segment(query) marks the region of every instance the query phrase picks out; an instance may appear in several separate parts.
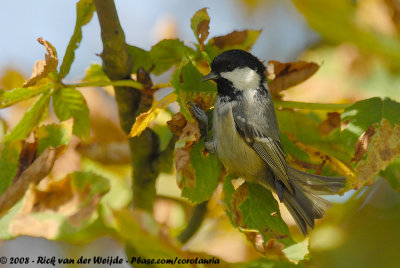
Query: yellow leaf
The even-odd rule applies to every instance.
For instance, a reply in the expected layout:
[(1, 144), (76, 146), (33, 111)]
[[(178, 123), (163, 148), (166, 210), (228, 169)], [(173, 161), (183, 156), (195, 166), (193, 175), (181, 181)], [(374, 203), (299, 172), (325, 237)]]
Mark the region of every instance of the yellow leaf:
[(134, 137), (140, 135), (150, 124), (157, 116), (159, 112), (161, 109), (165, 109), (168, 105), (177, 100), (177, 95), (174, 93), (170, 93), (159, 101), (154, 101), (150, 110), (146, 112), (141, 114), (137, 117), (135, 122), (131, 129), (129, 136), (130, 137)]
[(354, 187), (357, 187), (369, 184), (371, 183), (373, 179), (380, 171), (385, 169), (394, 159), (400, 155), (400, 125), (396, 124), (393, 128), (389, 121), (384, 118), (380, 123), (380, 126), (372, 137), (369, 143), (367, 153), (367, 157), (359, 161), (355, 169), (357, 174), (357, 181), (354, 182)]

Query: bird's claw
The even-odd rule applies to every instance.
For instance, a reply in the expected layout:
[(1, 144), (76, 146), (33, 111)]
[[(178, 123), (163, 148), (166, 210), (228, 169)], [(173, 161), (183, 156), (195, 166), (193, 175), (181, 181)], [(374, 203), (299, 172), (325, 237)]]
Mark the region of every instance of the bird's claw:
[(195, 118), (200, 122), (204, 124), (207, 124), (208, 122), (208, 117), (204, 111), (198, 107), (192, 102), (189, 102), (190, 108), (190, 110)]

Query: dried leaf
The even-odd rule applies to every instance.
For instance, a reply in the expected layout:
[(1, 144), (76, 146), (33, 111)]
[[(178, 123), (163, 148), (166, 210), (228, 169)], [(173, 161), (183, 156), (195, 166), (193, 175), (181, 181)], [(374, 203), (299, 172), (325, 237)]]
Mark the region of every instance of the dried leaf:
[(355, 168), (357, 175), (357, 180), (354, 184), (355, 187), (357, 187), (372, 183), (373, 178), (382, 170), (383, 170), (396, 158), (400, 155), (400, 125), (396, 124), (395, 123), (394, 128), (389, 121), (384, 118), (380, 121), (380, 126), (372, 137), (369, 143), (368, 148), (367, 154), (366, 158), (358, 162)]
[(198, 10), (194, 15), (191, 20), (191, 27), (200, 45), (201, 50), (203, 51), (204, 49), (204, 41), (208, 38), (209, 32), (209, 28), (210, 18), (207, 12), (207, 8), (203, 8), (203, 9)]
[(319, 125), (319, 129), (322, 135), (325, 136), (335, 129), (340, 126), (340, 114), (337, 112), (331, 112), (327, 114), (327, 119), (326, 119)]
[(182, 133), (183, 129), (186, 125), (187, 122), (185, 117), (184, 116), (184, 115), (179, 112), (175, 114), (171, 120), (167, 121), (167, 125), (171, 132), (178, 136), (180, 136)]
[(273, 80), (269, 83), (269, 87), (271, 91), (272, 95), (277, 96), (282, 91), (298, 84), (306, 80), (310, 77), (319, 69), (319, 65), (315, 63), (302, 61), (285, 63), (281, 63), (277, 61), (268, 61), (267, 76), (269, 77), (273, 77)]
[(193, 143), (197, 143), (201, 136), (199, 127), (197, 121), (192, 122), (187, 122), (177, 142), (175, 152), (175, 162), (177, 171), (181, 171), (189, 164), (190, 160), (190, 152), (192, 148)]
[(82, 155), (88, 158), (92, 159), (105, 165), (120, 165), (129, 164), (131, 161), (131, 157), (130, 150), (129, 146), (127, 142), (114, 142), (104, 143), (95, 142), (88, 144), (84, 144), (80, 143), (75, 149)]
[(246, 227), (244, 226), (243, 225), (243, 216), (241, 211), (239, 207), (246, 199), (248, 195), (248, 188), (247, 184), (243, 183), (234, 193), (232, 196), (231, 202), (233, 218), (234, 222), (239, 226)]
[(58, 63), (57, 54), (55, 48), (47, 41), (42, 38), (38, 38), (38, 42), (43, 45), (44, 45), (47, 51), (45, 55), (45, 60), (40, 60), (35, 63), (32, 74), (30, 78), (24, 85), (24, 87), (29, 87), (38, 84), (41, 79), (48, 77), (48, 75), (52, 72), (57, 70)]
[(323, 165), (325, 163), (330, 163), (332, 167), (336, 170), (341, 174), (345, 174), (347, 178), (354, 178), (354, 174), (352, 171), (346, 164), (332, 156), (329, 155), (313, 147), (296, 140), (290, 133), (285, 133), (292, 142), (302, 150), (309, 154), (311, 156), (321, 159)]
[[(90, 224), (90, 216), (97, 212), (97, 207), (101, 198), (109, 189), (109, 185), (108, 180), (96, 174), (89, 172), (75, 172), (60, 180), (49, 180), (48, 184), (44, 187), (31, 187), (27, 193), (19, 213), (14, 217), (9, 227), (9, 231), (13, 236), (22, 235), (27, 235), (37, 237), (44, 237), (48, 239), (54, 239), (64, 235), (68, 235), (68, 232), (63, 234), (61, 226), (66, 227), (69, 225), (76, 228), (82, 225)], [(46, 214), (46, 219), (35, 217), (35, 215)], [(27, 222), (31, 224), (23, 224)]]
[(2, 215), (16, 203), (24, 194), (28, 187), (31, 183), (36, 184), (38, 183), (49, 174), (53, 166), (57, 156), (57, 150), (53, 148), (47, 148), (33, 163), (33, 164), (26, 169), (19, 177), (16, 183), (10, 186), (0, 198), (0, 215)]
[(375, 133), (376, 124), (375, 126), (375, 124), (371, 126), (360, 136), (355, 145), (355, 152), (352, 161), (357, 162), (359, 162), (363, 157), (366, 154), (368, 146), (370, 142), (371, 138)]
[(250, 50), (250, 49), (253, 45), (257, 39), (261, 32), (261, 30), (245, 30), (241, 31), (234, 31), (226, 35), (214, 37), (210, 39), (209, 44), (215, 45), (215, 46), (221, 50), (232, 49), (239, 48), (245, 50)]
[(159, 101), (154, 101), (152, 106), (149, 111), (146, 112), (141, 114), (137, 117), (135, 122), (131, 129), (129, 136), (130, 137), (134, 137), (140, 135), (150, 124), (157, 116), (159, 112), (161, 109), (165, 109), (168, 105), (177, 100), (177, 96), (175, 93), (171, 93), (169, 94)]
[(14, 179), (13, 182), (14, 183), (18, 180), (19, 176), (33, 163), (37, 156), (38, 143), (36, 141), (32, 143), (29, 143), (25, 141), (22, 141), (22, 148), (19, 159), (19, 163), (18, 170), (17, 174)]

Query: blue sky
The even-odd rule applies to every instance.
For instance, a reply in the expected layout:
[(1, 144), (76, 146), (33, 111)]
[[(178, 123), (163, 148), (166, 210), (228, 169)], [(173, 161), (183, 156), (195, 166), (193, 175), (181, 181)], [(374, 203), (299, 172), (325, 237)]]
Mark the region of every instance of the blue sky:
[[(172, 17), (176, 20), (180, 39), (188, 41), (195, 41), (190, 28), (190, 18), (200, 8), (207, 7), (211, 18), (210, 31), (210, 36), (226, 34), (236, 29), (252, 28), (264, 30), (252, 51), (262, 59), (272, 59), (284, 61), (294, 60), (306, 45), (310, 44), (317, 37), (308, 28), (303, 19), (295, 10), (289, 1), (281, 1), (275, 4), (264, 5), (252, 14), (237, 0), (191, 0), (149, 0), (145, 1), (133, 0), (117, 0), (116, 4), (122, 26), (125, 32), (127, 42), (134, 45), (147, 49), (157, 41), (154, 37), (154, 28), (162, 17)], [(74, 28), (75, 18), (75, 5), (77, 1), (65, 0), (38, 0), (32, 1), (15, 0), (11, 1), (3, 1), (0, 11), (0, 35), (2, 39), (0, 43), (0, 74), (6, 67), (13, 67), (22, 71), (25, 75), (29, 77), (34, 62), (44, 57), (44, 48), (36, 41), (38, 37), (42, 37), (52, 43), (56, 47), (60, 60), (63, 56), (67, 45)], [(72, 66), (71, 72), (67, 79), (74, 80), (82, 77), (87, 67), (94, 62), (101, 62), (96, 54), (102, 51), (100, 31), (96, 15), (92, 20), (83, 30), (83, 39), (76, 55), (76, 59)]]

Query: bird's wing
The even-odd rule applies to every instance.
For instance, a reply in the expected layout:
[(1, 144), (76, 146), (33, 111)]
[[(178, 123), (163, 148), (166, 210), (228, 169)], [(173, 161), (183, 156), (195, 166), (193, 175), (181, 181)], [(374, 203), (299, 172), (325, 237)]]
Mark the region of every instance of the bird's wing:
[(248, 111), (239, 105), (232, 109), (232, 112), (236, 128), (236, 129), (250, 147), (254, 149), (257, 153), (266, 163), (272, 170), (276, 178), (282, 182), (290, 192), (294, 193), (293, 189), (288, 180), (288, 165), (282, 147), (280, 143), (278, 126), (277, 125), (274, 112), (268, 116), (267, 113), (272, 111), (255, 111), (258, 115), (246, 115), (244, 111)]

